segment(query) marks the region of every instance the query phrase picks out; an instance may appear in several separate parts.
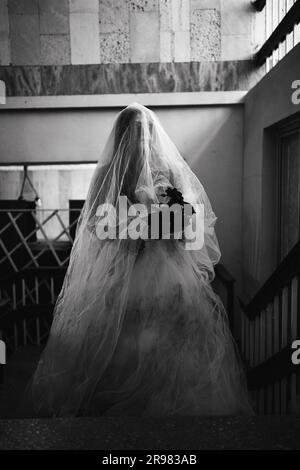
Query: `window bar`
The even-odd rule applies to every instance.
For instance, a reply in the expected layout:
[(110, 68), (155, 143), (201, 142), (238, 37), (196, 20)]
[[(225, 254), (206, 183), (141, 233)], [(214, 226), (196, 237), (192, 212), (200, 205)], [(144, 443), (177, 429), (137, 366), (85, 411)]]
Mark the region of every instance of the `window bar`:
[(36, 303), (38, 306), (39, 302), (39, 284), (37, 276), (35, 276), (35, 295)]
[(34, 305), (34, 299), (33, 295), (32, 295), (35, 290), (35, 289), (34, 287), (31, 291), (29, 287), (28, 289), (28, 287), (25, 283), (25, 293), (26, 297), (29, 297)]
[(36, 334), (37, 344), (40, 345), (41, 338), (40, 337), (40, 322), (39, 317), (36, 317)]
[(292, 374), (292, 375), (290, 378), (290, 413), (297, 413), (297, 376), (296, 374)]
[(18, 331), (16, 323), (14, 323), (14, 343), (15, 351), (18, 347)]
[(299, 302), (298, 297), (298, 278), (297, 276), (293, 278), (291, 286), (291, 336), (293, 336), (289, 339), (293, 340), (297, 338), (297, 315)]
[(281, 21), (285, 15), (286, 13), (286, 0), (279, 0), (279, 22), (281, 22)]
[(271, 303), (267, 306), (266, 313), (267, 317), (266, 321), (267, 335), (267, 346), (266, 344), (267, 352), (267, 358), (268, 358), (272, 357), (273, 345), (273, 307)]
[[(49, 291), (50, 293), (50, 287), (46, 280), (44, 279), (40, 281), (37, 282), (39, 282), (39, 286), (43, 285), (44, 284), (45, 284)], [(34, 286), (31, 290), (27, 288), (30, 295), (35, 293), (35, 288)], [(20, 303), (21, 304), (23, 305), (22, 303), (22, 299), (21, 299), (17, 301), (16, 302), (16, 309)]]
[(294, 42), (294, 30), (291, 31), (291, 32), (287, 34), (286, 41), (286, 53), (287, 53), (293, 48)]
[(295, 24), (294, 29), (294, 46), (295, 46), (300, 43), (300, 22), (297, 24)]
[(281, 407), (280, 405), (281, 411), (281, 415), (285, 415), (286, 413), (287, 389), (287, 379), (285, 378), (281, 380)]
[(73, 243), (73, 241), (69, 233), (69, 231), (63, 221), (60, 215), (59, 216), (59, 212), (57, 210), (56, 214), (55, 214), (63, 229), (63, 232), (61, 234), (62, 236), (64, 232), (67, 236), (70, 242)]
[(26, 296), (25, 285), (25, 281), (23, 277), (22, 282), (22, 306), (25, 306), (26, 304)]
[(26, 250), (34, 264), (36, 265), (34, 266), (38, 266), (38, 263), (35, 261), (34, 256), (25, 239), (25, 238), (22, 233), (15, 221), (14, 217), (12, 216), (10, 212), (8, 212), (8, 217), (10, 218), (11, 222), (20, 238), (22, 241), (23, 246), (27, 249)]
[(248, 361), (248, 327), (249, 323), (248, 319), (244, 313), (243, 312), (244, 322), (244, 356), (246, 361)]
[(282, 295), (282, 320), (281, 343), (281, 347), (283, 348), (287, 345), (288, 337), (287, 339), (288, 327), (288, 297), (289, 293), (288, 291), (288, 287), (284, 287)]
[(55, 302), (55, 297), (54, 282), (54, 278), (52, 277), (50, 278), (51, 292), (51, 303), (54, 304)]
[[(279, 0), (273, 0), (272, 9), (272, 14), (273, 16), (272, 21), (272, 32), (276, 29), (279, 23)], [(273, 66), (275, 66), (279, 60), (279, 47), (277, 47), (273, 52), (272, 56), (273, 62)]]
[(279, 296), (276, 296), (274, 300), (274, 329), (273, 333), (274, 335), (273, 341), (274, 347), (274, 353), (275, 353), (279, 352), (280, 348), (280, 336), (279, 319), (280, 321), (279, 314), (280, 316), (279, 309)]
[(259, 316), (257, 316), (254, 321), (254, 366), (257, 366), (259, 362), (259, 341), (260, 335), (259, 320)]
[[(278, 17), (279, 23), (281, 22), (286, 13), (286, 0), (279, 0), (278, 7)], [(279, 60), (281, 60), (284, 56), (286, 52), (286, 48), (285, 39), (279, 43)]]
[(258, 413), (259, 415), (263, 415), (264, 414), (265, 404), (265, 389), (263, 385), (259, 391), (258, 398)]
[(13, 294), (13, 310), (16, 310), (17, 306), (16, 293), (16, 285), (14, 281), (12, 288)]
[(269, 38), (273, 31), (273, 21), (272, 15), (273, 11), (272, 4), (272, 0), (267, 0), (266, 9), (266, 37)]
[(294, 0), (288, 0), (286, 1), (287, 5), (286, 8), (286, 12), (288, 12), (291, 8), (295, 2)]
[(280, 415), (280, 382), (276, 382), (275, 384), (274, 397), (274, 414), (276, 415)]
[(279, 23), (279, 0), (273, 0), (273, 5), (272, 12), (273, 16), (272, 27), (272, 32), (276, 29)]
[(43, 235), (45, 240), (46, 241), (48, 246), (59, 266), (61, 266), (61, 262), (53, 246), (52, 240), (49, 239), (44, 229), (43, 228), (43, 224), (40, 223), (34, 213), (33, 216)]
[[(11, 227), (11, 222), (9, 221), (0, 231), (0, 235), (5, 232), (5, 231)], [(22, 215), (21, 211), (15, 218), (14, 216), (15, 221), (17, 221)], [(9, 211), (1, 209), (0, 212), (0, 213), (3, 212), (7, 213)], [(11, 210), (10, 213), (12, 212)]]
[[(6, 260), (9, 257), (9, 258), (12, 263), (12, 258), (7, 255), (9, 255), (13, 254), (18, 248), (23, 246), (23, 242), (21, 240), (21, 242), (14, 246), (10, 251), (2, 249), (5, 251), (5, 256), (0, 260), (0, 264)], [(37, 228), (29, 233), (26, 237), (22, 237), (23, 240), (27, 242), (33, 234), (34, 235), (38, 230)], [(53, 213), (52, 213), (42, 222), (41, 226), (45, 225), (53, 216)], [(43, 250), (39, 252), (39, 254), (35, 256), (36, 261), (40, 255), (41, 256), (44, 252), (45, 252), (47, 248), (44, 248)], [(30, 266), (32, 261), (31, 261), (21, 268), (26, 270), (26, 267)], [(6, 228), (13, 226), (11, 221), (7, 224)], [(18, 216), (14, 217), (13, 217), (15, 222), (17, 221), (18, 217)], [(2, 247), (3, 243), (0, 238), (0, 243)], [(24, 210), (22, 212), (28, 212), (30, 211)], [(18, 271), (17, 267), (15, 270)], [(31, 209), (30, 212), (32, 212)], [(10, 213), (11, 214), (12, 210)]]
[(27, 330), (26, 319), (24, 319), (23, 322), (23, 345), (27, 345)]
[(247, 324), (246, 333), (246, 358), (248, 363), (249, 363), (250, 357), (250, 321), (247, 316), (246, 321), (246, 326)]
[(26, 343), (27, 345), (29, 339), (30, 344), (34, 344), (34, 341), (29, 331), (30, 331), (30, 327), (29, 329), (28, 324), (27, 322), (29, 321), (29, 325), (30, 323), (30, 321), (28, 320), (25, 319), (24, 322), (25, 322), (26, 332)]
[(11, 259), (10, 253), (9, 253), (1, 239), (0, 240), (0, 245), (6, 256), (6, 260), (7, 258), (10, 262), (15, 272), (17, 272), (19, 271), (12, 258)]
[(255, 340), (254, 334), (254, 330), (255, 322), (253, 319), (250, 323), (250, 366), (253, 367), (254, 365), (254, 338)]
[(260, 332), (261, 330), (260, 340), (261, 344), (260, 345), (260, 363), (264, 362), (266, 358), (266, 353), (265, 334), (265, 310), (261, 313), (260, 320)]
[[(35, 259), (36, 261), (47, 251), (47, 247), (46, 247), (41, 250), (35, 255)], [(29, 262), (22, 266), (22, 270), (28, 269), (27, 268), (32, 266), (32, 261), (30, 260)], [(39, 263), (38, 266), (39, 267), (40, 267)]]
[(272, 414), (273, 402), (273, 385), (271, 384), (270, 383), (267, 387), (267, 401), (266, 414), (270, 415)]

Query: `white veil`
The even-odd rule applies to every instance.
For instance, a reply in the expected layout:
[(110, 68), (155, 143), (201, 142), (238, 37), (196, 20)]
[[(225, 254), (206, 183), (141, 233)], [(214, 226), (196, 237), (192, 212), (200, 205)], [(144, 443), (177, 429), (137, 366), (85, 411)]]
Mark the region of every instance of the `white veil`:
[(204, 246), (191, 254), (202, 276), (210, 281), (214, 278), (214, 265), (219, 261), (220, 251), (214, 230), (215, 216), (203, 187), (162, 127), (156, 115), (144, 106), (134, 103), (119, 113), (93, 176), (85, 203), (80, 216), (66, 276), (54, 310), (54, 317), (49, 339), (33, 378), (31, 390), (38, 412), (56, 415), (72, 415), (82, 412), (87, 405), (112, 356), (117, 343), (126, 309), (130, 277), (141, 247), (142, 240), (123, 239), (101, 240), (96, 236), (97, 208), (100, 204), (108, 203), (118, 207), (120, 195), (126, 195), (130, 204), (142, 202), (147, 205), (160, 202), (159, 195), (168, 187), (175, 187), (182, 192), (185, 201), (193, 205), (204, 204)]

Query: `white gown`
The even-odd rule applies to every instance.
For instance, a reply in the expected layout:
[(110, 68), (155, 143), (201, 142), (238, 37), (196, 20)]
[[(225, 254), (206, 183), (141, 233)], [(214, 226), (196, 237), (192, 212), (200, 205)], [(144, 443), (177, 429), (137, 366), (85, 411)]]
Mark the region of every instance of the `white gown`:
[(239, 364), (224, 308), (220, 300), (215, 294), (207, 281), (205, 271), (200, 278), (193, 268), (194, 260), (191, 252), (184, 250), (182, 243), (169, 240), (147, 241), (137, 259), (131, 276), (127, 308), (118, 342), (112, 359), (94, 394), (92, 411), (95, 415), (100, 408), (104, 415), (130, 415), (145, 416), (250, 414), (251, 409), (246, 392), (241, 364)]
[[(66, 277), (55, 307), (50, 337), (28, 388), (28, 396), (38, 416), (115, 415), (152, 416), (181, 415), (206, 415), (252, 413), (248, 398), (243, 372), (227, 322), (226, 312), (218, 296), (213, 292), (210, 283), (214, 276), (214, 265), (220, 260), (220, 250), (214, 230), (215, 216), (203, 187), (163, 129), (154, 113), (135, 102), (119, 114), (94, 174), (83, 210), (79, 220)], [(183, 240), (143, 240), (121, 239), (99, 240), (97, 229), (98, 217), (97, 208), (106, 203), (119, 208), (120, 195), (128, 195), (129, 204), (142, 203), (147, 206), (160, 200), (162, 190), (176, 187), (193, 207), (204, 206), (204, 243), (201, 249), (187, 250)]]

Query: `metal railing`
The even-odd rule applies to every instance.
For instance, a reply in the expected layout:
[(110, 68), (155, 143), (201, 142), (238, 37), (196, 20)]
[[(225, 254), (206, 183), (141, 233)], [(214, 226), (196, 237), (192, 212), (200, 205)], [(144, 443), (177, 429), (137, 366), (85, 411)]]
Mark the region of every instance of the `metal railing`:
[(50, 329), (53, 309), (67, 268), (80, 209), (31, 209), (17, 208), (15, 209), (0, 209), (0, 333), (5, 340), (9, 354), (17, 349), (19, 345), (38, 344), (46, 340)]
[(293, 341), (300, 337), (300, 242), (295, 246), (260, 290), (247, 307), (241, 305), (241, 335), (240, 339), (241, 351), (248, 365), (249, 370), (248, 379), (249, 388), (253, 391), (258, 413), (263, 414), (273, 413), (280, 414), (293, 413), (297, 407), (300, 395), (300, 372), (291, 360), (292, 352), (291, 345)]
[(255, 56), (255, 59), (258, 65), (266, 64), (266, 70), (267, 72), (293, 48), (300, 42), (300, 0), (268, 0), (265, 2), (254, 2), (254, 6), (260, 11), (265, 7), (265, 18), (266, 38), (265, 42)]
[(73, 242), (73, 234), (77, 221), (77, 216), (70, 224), (68, 220), (69, 215), (72, 211), (79, 215), (78, 209), (12, 209), (8, 210), (4, 209), (0, 209), (0, 276), (9, 271), (17, 272), (32, 267), (46, 266), (43, 258), (47, 252), (48, 256), (47, 265), (63, 267), (67, 265), (70, 257), (65, 253), (71, 246)]
[(51, 326), (53, 309), (62, 286), (66, 268), (60, 267), (48, 268), (38, 267), (36, 268), (30, 268), (19, 272), (5, 279), (0, 280), (1, 303), (0, 308), (0, 335), (5, 341), (9, 353), (15, 351), (20, 345), (35, 344), (39, 345), (47, 339)]

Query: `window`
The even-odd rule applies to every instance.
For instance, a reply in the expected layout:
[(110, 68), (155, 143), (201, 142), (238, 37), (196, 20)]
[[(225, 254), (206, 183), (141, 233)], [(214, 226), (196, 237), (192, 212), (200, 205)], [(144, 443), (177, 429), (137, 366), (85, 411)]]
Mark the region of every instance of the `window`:
[[(70, 162), (72, 163), (40, 164), (34, 164), (28, 165), (28, 175), (33, 186), (33, 188), (25, 181), (24, 189), (22, 194), (25, 201), (34, 201), (37, 195), (40, 199), (41, 205), (36, 207), (37, 218), (40, 223), (45, 223), (44, 227), (44, 234), (39, 229), (37, 232), (37, 240), (43, 240), (46, 234), (49, 238), (54, 239), (61, 233), (61, 224), (57, 216), (53, 216), (55, 210), (59, 210), (58, 216), (66, 227), (69, 223), (69, 200), (84, 200), (86, 196), (93, 172), (96, 166), (96, 163), (84, 163)], [(7, 200), (17, 201), (20, 194), (24, 172), (23, 166), (19, 165), (0, 165), (0, 204), (3, 199), (3, 205), (7, 204)], [(68, 240), (64, 234), (58, 239), (62, 241)], [(35, 189), (36, 193), (32, 190)]]
[(300, 119), (281, 129), (279, 135), (278, 158), (279, 156), (278, 167), (279, 183), (278, 187), (279, 213), (278, 221), (279, 225), (279, 257), (281, 261), (300, 239)]

